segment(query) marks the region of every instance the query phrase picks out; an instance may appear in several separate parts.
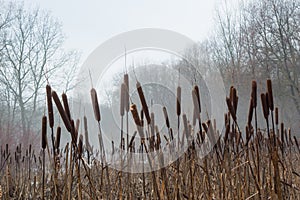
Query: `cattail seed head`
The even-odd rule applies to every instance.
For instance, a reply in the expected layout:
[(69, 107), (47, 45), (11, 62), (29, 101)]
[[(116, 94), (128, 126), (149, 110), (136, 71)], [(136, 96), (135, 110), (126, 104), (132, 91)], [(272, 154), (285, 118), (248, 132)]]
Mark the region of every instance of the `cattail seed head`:
[(99, 105), (98, 101), (97, 94), (96, 90), (93, 87), (90, 92), (91, 94), (92, 103), (95, 117), (96, 121), (100, 122), (101, 118)]
[(153, 137), (155, 133), (155, 117), (153, 112), (151, 112), (151, 117), (150, 130), (151, 130), (150, 137)]
[(196, 84), (194, 87), (194, 89), (197, 100), (199, 108), (199, 113), (201, 113), (201, 106), (200, 95), (199, 88)]
[(47, 118), (48, 117), (44, 116), (42, 118), (42, 149), (45, 149), (47, 144)]
[(261, 95), (261, 99), (263, 110), (263, 114), (265, 119), (267, 120), (268, 118), (269, 112), (269, 108), (268, 107), (266, 94), (262, 93)]
[(124, 75), (124, 79), (125, 89), (125, 93), (124, 104), (126, 112), (129, 112), (129, 77), (127, 73), (125, 74)]
[(270, 79), (268, 79), (267, 82), (268, 100), (267, 98), (268, 104), (268, 105), (271, 111), (275, 110), (274, 109), (273, 95), (272, 88), (272, 83)]
[(69, 120), (71, 120), (71, 116), (69, 107), (67, 95), (64, 93), (63, 92), (62, 97), (64, 108), (64, 109)]
[(54, 91), (52, 91), (52, 97), (60, 114), (61, 117), (67, 130), (70, 132), (71, 132), (71, 126), (70, 121), (64, 109), (63, 108), (61, 103), (56, 92)]
[(181, 112), (181, 88), (179, 85), (177, 88), (176, 104), (176, 110), (177, 116), (180, 116)]
[(123, 82), (121, 85), (120, 98), (120, 115), (123, 116), (124, 116), (125, 108), (125, 101), (126, 95), (125, 97), (126, 93), (126, 90), (125, 92), (126, 88), (126, 86)]
[(53, 107), (51, 93), (51, 89), (50, 85), (46, 85), (46, 90), (47, 102), (48, 112), (49, 124), (50, 128), (53, 128), (54, 124), (54, 120)]
[(143, 110), (148, 124), (150, 124), (151, 120), (149, 113), (148, 107), (146, 101), (142, 88), (139, 82), (138, 83), (137, 81), (136, 86), (139, 96)]
[(233, 87), (232, 92), (233, 97), (232, 98), (232, 105), (234, 110), (235, 116), (237, 114), (237, 110), (238, 100), (237, 92), (236, 88)]
[(55, 145), (55, 150), (56, 148), (59, 152), (60, 141), (61, 137), (61, 128), (59, 125), (57, 128), (56, 136)]
[(163, 113), (164, 115), (167, 128), (169, 129), (170, 127), (169, 119), (166, 107), (163, 107)]
[(131, 112), (135, 123), (137, 127), (138, 126), (141, 126), (141, 121), (138, 114), (137, 108), (135, 104), (131, 104), (130, 109)]
[(252, 83), (252, 87), (251, 96), (253, 100), (253, 105), (255, 109), (257, 106), (257, 84), (255, 80), (253, 80)]
[(197, 93), (195, 89), (193, 89), (192, 92), (192, 97), (194, 106), (194, 110), (196, 119), (199, 119), (200, 113), (199, 102), (197, 97)]

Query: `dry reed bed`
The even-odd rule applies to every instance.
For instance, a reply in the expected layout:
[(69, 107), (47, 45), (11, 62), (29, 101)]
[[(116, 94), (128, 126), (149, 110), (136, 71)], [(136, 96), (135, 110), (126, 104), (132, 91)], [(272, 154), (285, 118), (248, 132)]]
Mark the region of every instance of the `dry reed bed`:
[[(40, 151), (18, 145), (16, 149), (12, 149), (7, 145), (1, 146), (1, 180), (0, 195), (2, 199), (300, 199), (300, 151), (297, 138), (284, 126), (283, 119), (279, 119), (278, 108), (274, 106), (271, 80), (267, 80), (267, 92), (261, 94), (260, 99), (257, 98), (257, 84), (253, 80), (250, 98), (247, 124), (240, 126), (237, 119), (238, 95), (236, 88), (232, 87), (226, 100), (228, 110), (224, 116), (225, 132), (220, 138), (214, 120), (201, 121), (201, 105), (200, 92), (198, 86), (193, 87), (192, 94), (194, 109), (193, 119), (189, 120), (181, 110), (181, 86), (177, 87), (176, 112), (178, 119), (176, 131), (171, 129), (167, 108), (163, 108), (163, 113), (168, 133), (160, 133), (155, 123), (154, 114), (149, 112), (141, 84), (137, 82), (136, 86), (142, 107), (142, 113), (138, 112), (137, 106), (130, 101), (128, 77), (126, 73), (121, 88), (120, 114), (122, 130), (124, 117), (126, 121), (124, 130), (128, 130), (128, 118), (132, 116), (137, 127), (133, 137), (125, 137), (121, 130), (121, 145), (112, 143), (112, 153), (116, 154), (122, 167), (126, 165), (126, 155), (121, 151), (115, 150), (115, 145), (132, 152), (153, 152), (162, 158), (161, 140), (165, 140), (171, 143), (168, 147), (174, 152), (185, 143), (189, 146), (186, 152), (175, 161), (155, 171), (147, 173), (131, 174), (113, 169), (109, 164), (102, 137), (100, 109), (96, 90), (91, 88), (91, 99), (95, 117), (95, 121), (98, 125), (99, 150), (93, 150), (88, 140), (89, 131), (87, 124), (88, 119), (84, 116), (82, 125), (79, 120), (73, 120), (66, 93), (62, 95), (62, 102), (54, 90), (48, 84), (46, 88), (48, 115), (42, 117), (42, 139)], [(60, 147), (61, 130), (59, 126), (55, 128), (53, 115), (54, 105), (58, 111), (65, 127), (73, 139), (64, 147)], [(208, 141), (215, 144), (207, 156), (201, 159), (196, 149)], [(265, 120), (266, 128), (260, 129), (257, 125), (257, 120)], [(262, 109), (264, 119), (257, 119), (257, 112)], [(84, 126), (83, 133), (79, 133), (79, 126)], [(140, 142), (134, 138), (137, 134), (141, 137)], [(151, 155), (143, 159), (149, 159), (151, 168)], [(257, 108), (260, 100), (262, 108)], [(47, 133), (47, 123), (51, 132)]]

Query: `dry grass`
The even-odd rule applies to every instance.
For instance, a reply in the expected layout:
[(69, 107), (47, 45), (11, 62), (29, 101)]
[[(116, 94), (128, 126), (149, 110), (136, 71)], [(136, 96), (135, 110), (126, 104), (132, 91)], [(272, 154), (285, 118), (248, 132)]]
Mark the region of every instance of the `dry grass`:
[[(55, 140), (52, 144), (47, 142), (46, 135), (47, 119), (44, 115), (42, 122), (42, 147), (40, 152), (18, 145), (16, 149), (10, 149), (8, 145), (1, 147), (1, 162), (0, 195), (1, 199), (169, 199), (300, 199), (300, 154), (299, 143), (296, 137), (292, 135), (291, 130), (285, 128), (283, 120), (279, 121), (279, 109), (275, 106), (275, 124), (273, 120), (274, 105), (271, 81), (267, 80), (267, 93), (261, 93), (262, 109), (266, 123), (267, 129), (257, 127), (257, 120), (256, 111), (257, 105), (256, 82), (252, 81), (252, 90), (250, 95), (248, 119), (245, 125), (238, 124), (237, 112), (238, 106), (238, 95), (236, 89), (232, 87), (226, 101), (228, 108), (225, 115), (225, 134), (217, 138), (216, 122), (212, 120), (201, 122), (200, 92), (198, 87), (194, 87), (192, 92), (194, 107), (194, 122), (191, 124), (186, 114), (181, 112), (180, 104), (181, 96), (181, 88), (177, 87), (176, 113), (179, 119), (178, 126), (182, 122), (182, 130), (178, 128), (179, 137), (173, 137), (173, 131), (170, 125), (167, 109), (163, 107), (163, 113), (168, 133), (160, 132), (155, 122), (153, 113), (149, 114), (148, 108), (141, 85), (137, 84), (143, 112), (148, 123), (144, 127), (136, 105), (131, 103), (130, 110), (137, 129), (130, 140), (122, 138), (122, 148), (126, 148), (129, 152), (154, 152), (141, 159), (149, 160), (150, 168), (155, 166), (153, 154), (158, 157), (160, 169), (152, 172), (132, 174), (115, 170), (107, 160), (101, 133), (100, 112), (96, 89), (90, 90), (95, 117), (94, 121), (100, 126), (98, 132), (99, 136), (100, 150), (92, 150), (88, 140), (88, 133), (87, 118), (84, 116), (84, 133), (80, 135), (79, 120), (72, 119), (66, 94), (62, 94), (64, 108), (54, 90), (51, 94), (51, 87), (47, 86), (47, 98), (49, 125), (53, 133), (53, 114), (52, 101), (53, 99), (66, 128), (72, 136), (72, 140), (65, 147), (60, 146), (61, 129), (58, 125)], [(128, 83), (128, 78), (124, 77), (125, 82), (122, 86), (122, 97), (120, 113), (123, 122), (124, 113), (128, 114), (129, 110)], [(177, 148), (181, 148), (185, 142), (189, 145), (188, 150), (172, 163), (164, 163), (164, 156), (175, 156)], [(129, 164), (127, 154), (117, 151), (112, 142), (112, 156), (122, 162), (121, 166)], [(215, 143), (208, 155), (201, 159), (199, 148), (206, 148), (209, 142)], [(162, 139), (167, 141), (170, 154), (162, 153)], [(140, 144), (135, 138), (138, 132), (142, 139)], [(241, 132), (240, 127), (245, 127), (245, 133)], [(145, 138), (149, 131), (150, 139)], [(195, 125), (198, 119), (199, 126)]]

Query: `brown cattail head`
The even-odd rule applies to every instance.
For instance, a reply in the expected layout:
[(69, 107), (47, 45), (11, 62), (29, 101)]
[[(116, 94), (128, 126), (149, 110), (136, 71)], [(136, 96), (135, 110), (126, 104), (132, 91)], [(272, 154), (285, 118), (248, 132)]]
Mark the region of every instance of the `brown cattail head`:
[(278, 114), (279, 116), (278, 111), (278, 107), (276, 107), (275, 110), (275, 124), (278, 125), (279, 123), (279, 117)]
[(60, 141), (61, 137), (61, 128), (59, 125), (57, 128), (56, 136), (55, 145), (55, 150), (56, 148), (59, 152)]
[(137, 108), (135, 104), (131, 104), (130, 108), (134, 121), (136, 125), (137, 126), (141, 126), (141, 121), (138, 114)]
[(251, 96), (253, 100), (253, 105), (255, 109), (257, 106), (257, 84), (255, 80), (253, 80), (252, 83), (252, 87)]
[(267, 98), (268, 104), (268, 105), (271, 111), (275, 110), (274, 109), (273, 95), (272, 88), (272, 83), (270, 79), (268, 79), (267, 82), (268, 100)]
[(85, 140), (85, 144), (87, 149), (90, 150), (89, 140), (88, 133), (88, 131), (87, 118), (85, 115), (83, 119), (84, 119), (84, 128)]
[(150, 137), (153, 137), (155, 133), (155, 117), (153, 112), (151, 112), (151, 119), (150, 128), (151, 130)]
[(200, 95), (199, 88), (196, 84), (194, 87), (194, 89), (197, 100), (199, 108), (199, 113), (201, 113), (201, 106)]
[(269, 108), (268, 106), (266, 94), (262, 93), (261, 96), (262, 108), (264, 117), (267, 121), (269, 113)]
[(169, 130), (170, 126), (167, 110), (165, 106), (164, 105), (163, 109), (163, 113), (165, 118), (166, 125)]
[(129, 78), (127, 73), (125, 74), (124, 75), (124, 80), (125, 88), (124, 103), (125, 108), (126, 112), (129, 112)]
[(235, 114), (233, 106), (232, 106), (230, 98), (226, 97), (226, 101), (228, 109), (234, 121), (236, 121), (236, 114)]
[(51, 93), (51, 89), (50, 85), (46, 85), (46, 89), (47, 101), (48, 112), (49, 124), (50, 128), (53, 128), (54, 124), (54, 120), (53, 107)]
[(64, 92), (62, 95), (62, 97), (63, 103), (65, 112), (66, 112), (68, 119), (71, 120), (71, 116), (68, 102), (67, 96)]
[(280, 128), (281, 130), (280, 129), (281, 135), (281, 143), (284, 144), (284, 123), (282, 123), (280, 124)]
[(143, 110), (147, 121), (148, 125), (150, 124), (151, 120), (149, 113), (148, 107), (146, 102), (144, 94), (141, 86), (139, 82), (137, 80), (136, 86), (139, 96)]
[(99, 105), (98, 101), (97, 94), (96, 90), (93, 87), (90, 92), (91, 94), (92, 103), (95, 117), (96, 121), (100, 122), (101, 118)]
[(71, 132), (72, 142), (76, 142), (75, 143), (77, 142), (78, 132), (76, 131), (75, 124), (74, 120), (73, 119), (70, 121), (71, 127)]
[(56, 92), (54, 91), (52, 91), (52, 97), (60, 114), (61, 117), (67, 130), (70, 132), (71, 132), (71, 126), (70, 121), (64, 109), (63, 108), (61, 103)]
[(253, 111), (254, 109), (253, 100), (251, 96), (250, 102), (248, 116), (248, 123), (247, 123), (249, 128), (250, 127), (251, 127), (252, 118), (253, 116)]
[(141, 126), (144, 126), (144, 113), (142, 108), (140, 112), (141, 120)]
[(177, 116), (180, 116), (181, 112), (181, 88), (179, 85), (177, 88), (176, 104), (176, 110)]
[(121, 85), (120, 98), (120, 115), (123, 116), (124, 116), (125, 108), (125, 100), (126, 90), (125, 92), (126, 88), (126, 86), (123, 82)]
[(193, 89), (192, 92), (192, 96), (194, 107), (194, 111), (196, 119), (199, 119), (200, 113), (199, 102), (197, 97), (197, 93), (195, 89)]
[(42, 118), (42, 149), (45, 149), (47, 144), (47, 118), (48, 117), (44, 116)]

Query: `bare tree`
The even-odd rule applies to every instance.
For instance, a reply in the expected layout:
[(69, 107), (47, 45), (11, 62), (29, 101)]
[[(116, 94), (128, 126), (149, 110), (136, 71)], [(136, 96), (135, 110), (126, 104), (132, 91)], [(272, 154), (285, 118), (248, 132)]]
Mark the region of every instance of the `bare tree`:
[(56, 20), (47, 12), (38, 9), (26, 10), (22, 4), (10, 4), (12, 9), (7, 11), (12, 15), (12, 19), (5, 29), (0, 29), (1, 33), (1, 43), (4, 45), (1, 51), (0, 74), (0, 78), (1, 88), (6, 88), (8, 93), (15, 98), (18, 112), (21, 125), (23, 134), (29, 131), (32, 124), (32, 120), (36, 113), (39, 102), (44, 99), (40, 95), (40, 90), (45, 87), (46, 78), (54, 75), (57, 70), (65, 65), (72, 59), (74, 54), (66, 53), (62, 48), (64, 40), (64, 36), (62, 32), (61, 24)]

